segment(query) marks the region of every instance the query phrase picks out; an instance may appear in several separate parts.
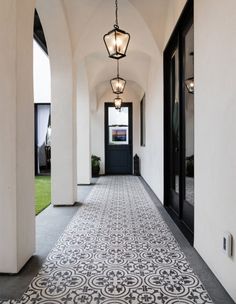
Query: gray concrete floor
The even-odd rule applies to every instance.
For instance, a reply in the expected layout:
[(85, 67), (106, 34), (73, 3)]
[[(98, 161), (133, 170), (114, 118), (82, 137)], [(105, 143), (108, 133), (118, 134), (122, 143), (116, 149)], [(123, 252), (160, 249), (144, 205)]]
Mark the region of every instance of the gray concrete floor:
[[(36, 218), (36, 252), (35, 254), (22, 269), (18, 274), (14, 275), (0, 274), (0, 300), (19, 299), (23, 294), (27, 288), (34, 276), (36, 276), (47, 256), (62, 233), (74, 215), (79, 209), (79, 208), (91, 190), (94, 184), (88, 185), (78, 186), (78, 194), (79, 202), (72, 206), (68, 206), (54, 207), (51, 205), (40, 213)], [(95, 183), (97, 179), (93, 179), (93, 183)]]
[[(48, 254), (67, 225), (73, 216), (79, 209), (80, 205), (82, 204), (96, 182), (94, 178), (93, 184), (88, 186), (82, 185), (78, 186), (78, 192), (79, 202), (70, 207), (54, 207), (50, 206), (36, 217), (36, 245), (37, 243), (36, 253), (28, 262), (22, 270), (16, 275), (0, 275), (0, 300), (15, 299), (19, 299), (27, 288), (30, 282), (40, 269)], [(181, 247), (194, 271), (199, 277), (213, 300), (214, 304), (235, 304), (214, 275), (196, 251), (185, 238), (179, 229), (172, 220), (156, 196), (141, 177), (144, 186), (154, 203), (166, 222)]]

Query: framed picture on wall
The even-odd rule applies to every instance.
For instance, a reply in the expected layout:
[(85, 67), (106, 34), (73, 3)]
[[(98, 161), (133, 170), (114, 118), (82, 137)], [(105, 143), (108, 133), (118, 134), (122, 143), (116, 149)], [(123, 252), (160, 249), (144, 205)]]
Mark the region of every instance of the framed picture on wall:
[(124, 126), (111, 126), (113, 127), (109, 127), (109, 144), (117, 145), (128, 144), (128, 127)]

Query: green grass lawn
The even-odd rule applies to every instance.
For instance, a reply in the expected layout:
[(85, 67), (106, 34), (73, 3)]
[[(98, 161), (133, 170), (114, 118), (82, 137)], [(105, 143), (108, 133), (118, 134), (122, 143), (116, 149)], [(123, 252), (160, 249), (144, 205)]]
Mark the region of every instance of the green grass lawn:
[(49, 176), (36, 176), (35, 179), (35, 211), (36, 215), (38, 214), (48, 206), (51, 202), (51, 177)]

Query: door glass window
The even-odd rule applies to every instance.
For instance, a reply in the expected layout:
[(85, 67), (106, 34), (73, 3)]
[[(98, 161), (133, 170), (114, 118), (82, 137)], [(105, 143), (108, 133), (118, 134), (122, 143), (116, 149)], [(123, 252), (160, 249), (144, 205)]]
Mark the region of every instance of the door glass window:
[(109, 107), (108, 110), (108, 121), (109, 135), (108, 137), (109, 145), (128, 145), (129, 141), (129, 128), (128, 124), (129, 114), (129, 108), (127, 107), (122, 107), (120, 111), (116, 110), (115, 107)]
[[(189, 91), (186, 86), (185, 91), (185, 198), (190, 204), (194, 205), (194, 94)], [(194, 45), (193, 40), (194, 42), (194, 37), (193, 24), (185, 36), (185, 79), (194, 79), (194, 55), (193, 51)]]
[(179, 137), (179, 66), (178, 53), (178, 49), (177, 49), (174, 54), (172, 58), (171, 67), (171, 93), (172, 115), (172, 187), (175, 191), (175, 192), (179, 193), (179, 169), (180, 158), (179, 150), (180, 152), (179, 146), (180, 148)]

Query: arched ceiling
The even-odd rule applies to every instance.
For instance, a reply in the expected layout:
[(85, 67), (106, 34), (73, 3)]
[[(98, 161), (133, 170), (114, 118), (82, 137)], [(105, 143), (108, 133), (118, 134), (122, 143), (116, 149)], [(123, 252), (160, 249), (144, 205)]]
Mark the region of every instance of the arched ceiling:
[[(123, 58), (120, 62), (120, 77), (121, 77), (127, 80), (134, 81), (138, 84), (145, 90), (147, 86), (148, 73), (150, 64), (150, 58), (147, 54), (140, 52), (135, 51), (131, 51), (127, 57)], [(102, 81), (106, 81), (109, 83), (109, 79), (116, 77), (116, 72), (117, 68), (116, 64), (116, 60), (110, 60), (107, 57), (105, 51), (100, 53), (93, 53), (89, 55), (85, 58), (85, 62), (87, 71), (87, 77), (89, 81), (89, 88), (92, 89), (98, 85)]]
[[(96, 95), (96, 99), (92, 100), (90, 100), (91, 104), (91, 107), (92, 111), (96, 111), (98, 106), (99, 102), (107, 101), (111, 101), (114, 99), (114, 95), (111, 90), (109, 82), (105, 81), (99, 83), (96, 87), (94, 91)], [(130, 88), (121, 95), (122, 99), (129, 102), (130, 101), (135, 102), (140, 101), (144, 94), (142, 87), (141, 87), (134, 81), (127, 81), (126, 85)]]
[[(70, 25), (72, 40), (76, 44), (78, 37), (82, 35), (84, 30), (89, 26), (94, 15), (98, 14), (102, 9), (104, 12), (104, 19), (108, 19), (107, 20), (111, 27), (114, 22), (114, 1), (110, 0), (63, 0), (63, 2), (67, 16), (69, 27)], [(119, 0), (118, 5), (119, 6), (120, 18), (122, 21), (122, 15), (125, 11), (126, 7), (131, 4), (135, 10), (139, 13), (142, 18), (152, 34), (155, 41), (160, 49), (164, 48), (163, 47), (163, 43), (165, 39), (165, 33), (166, 23), (168, 11), (168, 7), (174, 2), (184, 2), (187, 0)], [(109, 12), (107, 15), (102, 8), (104, 4), (109, 8)], [(130, 23), (135, 21), (130, 17)]]
[[(114, 60), (109, 59), (103, 41), (103, 35), (113, 28), (114, 20), (114, 0), (58, 0), (63, 8), (71, 42), (72, 59), (75, 65), (79, 66), (80, 62), (84, 62), (86, 68), (89, 90), (92, 91), (102, 82), (107, 81), (116, 76), (116, 64)], [(152, 64), (160, 64), (160, 57), (162, 53), (166, 31), (166, 23), (168, 18), (170, 5), (184, 0), (119, 0), (119, 22), (120, 28), (128, 31), (131, 35), (131, 39), (128, 51), (128, 56), (121, 60), (120, 71), (121, 76), (130, 82), (134, 82), (141, 87), (144, 91), (146, 90), (150, 66)]]
[[(116, 76), (116, 61), (109, 59), (103, 41), (103, 35), (113, 28), (114, 20), (114, 1), (108, 0), (62, 0), (66, 16), (71, 39), (73, 56), (74, 60), (78, 62), (85, 60), (87, 69), (87, 74), (90, 91), (102, 81), (107, 81)], [(126, 79), (137, 83), (145, 90), (147, 82), (150, 63), (151, 59), (160, 54), (160, 52), (151, 32), (140, 14), (131, 1), (125, 0), (119, 0), (119, 22), (120, 28), (128, 31), (131, 35), (131, 39), (128, 51), (128, 56), (121, 60), (120, 68), (121, 76)]]

